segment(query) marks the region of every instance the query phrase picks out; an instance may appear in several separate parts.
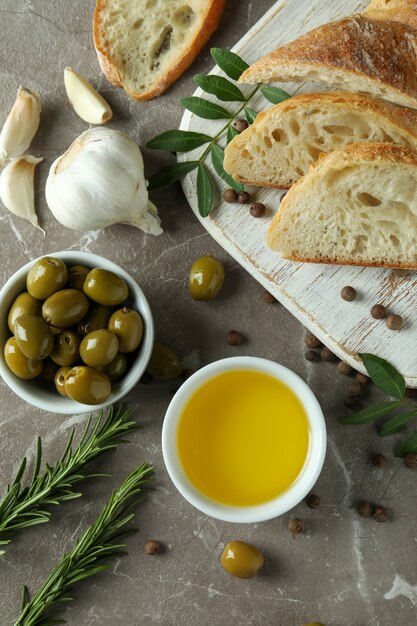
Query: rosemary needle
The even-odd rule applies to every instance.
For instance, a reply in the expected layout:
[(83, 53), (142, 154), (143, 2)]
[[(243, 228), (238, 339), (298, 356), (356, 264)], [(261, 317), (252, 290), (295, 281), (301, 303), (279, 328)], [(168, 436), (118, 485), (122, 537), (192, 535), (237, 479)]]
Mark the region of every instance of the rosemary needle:
[(124, 441), (123, 436), (138, 429), (136, 422), (127, 420), (131, 412), (120, 407), (116, 411), (112, 405), (105, 417), (101, 410), (92, 426), (92, 415), (89, 417), (80, 441), (73, 450), (74, 429), (72, 431), (62, 456), (54, 466), (46, 465), (44, 472), (40, 473), (42, 454), (41, 438), (37, 439), (35, 465), (30, 483), (23, 487), (22, 480), (27, 461), (24, 457), (12, 484), (8, 485), (6, 493), (0, 504), (0, 555), (6, 553), (1, 547), (8, 544), (12, 535), (21, 529), (49, 521), (51, 514), (45, 507), (51, 505), (58, 505), (62, 502), (80, 497), (81, 493), (74, 490), (74, 485), (84, 479), (96, 476), (104, 476), (104, 474), (93, 474), (86, 471), (84, 466), (105, 452), (116, 448)]

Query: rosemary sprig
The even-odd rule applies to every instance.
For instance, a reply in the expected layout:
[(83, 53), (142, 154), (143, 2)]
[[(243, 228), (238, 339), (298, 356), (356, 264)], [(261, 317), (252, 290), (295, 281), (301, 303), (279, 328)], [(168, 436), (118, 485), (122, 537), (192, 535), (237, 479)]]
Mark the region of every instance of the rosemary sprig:
[(133, 513), (128, 513), (139, 500), (153, 473), (153, 469), (149, 464), (144, 463), (128, 476), (117, 491), (113, 491), (108, 502), (97, 519), (84, 533), (69, 552), (65, 554), (46, 580), (30, 601), (27, 587), (24, 586), (21, 612), (14, 626), (41, 626), (65, 623), (65, 620), (57, 619), (57, 615), (60, 610), (56, 608), (56, 604), (72, 600), (67, 594), (75, 583), (108, 569), (109, 565), (102, 562), (110, 559), (124, 555), (126, 543), (120, 543), (120, 539), (134, 533), (135, 529), (122, 530), (134, 517)]
[[(74, 428), (71, 433), (63, 454), (55, 466), (46, 465), (44, 472), (40, 473), (42, 457), (42, 448), (41, 439), (37, 438), (35, 466), (30, 482), (23, 487), (22, 479), (27, 463), (25, 456), (12, 483), (8, 485), (6, 493), (0, 504), (0, 545), (7, 545), (14, 533), (23, 528), (48, 522), (52, 513), (44, 508), (49, 505), (58, 505), (62, 502), (80, 497), (81, 493), (74, 490), (74, 485), (87, 478), (108, 475), (88, 473), (85, 469), (86, 465), (105, 452), (115, 449), (124, 441), (124, 436), (138, 429), (137, 423), (128, 420), (130, 411), (120, 406), (116, 411), (112, 405), (105, 417), (102, 410), (91, 427), (92, 415), (89, 417), (80, 441), (73, 450)], [(0, 555), (4, 555), (4, 550), (0, 550)]]

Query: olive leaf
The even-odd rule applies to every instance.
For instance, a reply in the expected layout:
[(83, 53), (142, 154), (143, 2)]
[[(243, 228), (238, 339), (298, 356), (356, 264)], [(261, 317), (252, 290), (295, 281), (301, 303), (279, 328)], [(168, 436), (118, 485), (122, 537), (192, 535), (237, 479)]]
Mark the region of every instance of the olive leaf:
[(187, 174), (198, 167), (199, 163), (198, 161), (184, 161), (162, 168), (148, 178), (148, 190), (150, 191), (170, 185), (182, 178)]
[(212, 57), (217, 64), (228, 76), (234, 80), (238, 80), (243, 72), (250, 66), (235, 53), (225, 49), (217, 48), (211, 48), (210, 52)]
[(250, 125), (254, 122), (257, 116), (257, 112), (252, 109), (248, 107), (245, 107), (244, 112), (245, 112), (245, 116), (248, 123)]
[(227, 130), (227, 144), (231, 142), (233, 138), (239, 134), (237, 130), (231, 125), (230, 125)]
[(288, 93), (283, 90), (276, 87), (273, 87), (269, 85), (261, 86), (261, 92), (266, 99), (273, 104), (277, 104), (291, 97)]
[(404, 377), (397, 371), (395, 367), (385, 360), (372, 354), (363, 353), (359, 355), (363, 362), (368, 374), (373, 382), (383, 391), (388, 395), (400, 399), (404, 399), (406, 386)]
[(417, 453), (417, 432), (415, 432), (398, 447), (395, 451), (395, 457), (405, 457), (408, 453), (412, 452)]
[(199, 117), (205, 119), (231, 119), (232, 115), (223, 107), (203, 98), (195, 96), (181, 98), (180, 101), (183, 107), (195, 114)]
[(195, 84), (206, 92), (216, 96), (220, 101), (245, 101), (245, 97), (237, 86), (232, 83), (227, 79), (221, 76), (198, 74), (194, 78)]
[(401, 404), (401, 400), (392, 400), (394, 401), (389, 401), (378, 403), (370, 407), (368, 407), (356, 413), (339, 418), (337, 421), (342, 424), (348, 424), (357, 425), (371, 422), (388, 413)]
[(397, 432), (400, 430), (415, 417), (417, 416), (417, 407), (416, 409), (409, 411), (399, 413), (390, 418), (386, 421), (384, 423), (379, 431), (379, 436), (386, 436)]
[(237, 192), (244, 191), (244, 187), (241, 183), (237, 182), (234, 178), (225, 171), (223, 165), (224, 157), (224, 153), (223, 149), (216, 144), (212, 144), (211, 149), (211, 157), (213, 166), (217, 174), (233, 189)]
[(147, 148), (151, 149), (172, 151), (173, 152), (186, 152), (212, 141), (212, 137), (205, 134), (191, 131), (177, 130), (168, 130), (156, 136), (147, 143)]
[(197, 183), (197, 192), (198, 206), (199, 212), (202, 217), (207, 217), (212, 209), (213, 191), (212, 184), (208, 172), (204, 165), (201, 162), (198, 166)]

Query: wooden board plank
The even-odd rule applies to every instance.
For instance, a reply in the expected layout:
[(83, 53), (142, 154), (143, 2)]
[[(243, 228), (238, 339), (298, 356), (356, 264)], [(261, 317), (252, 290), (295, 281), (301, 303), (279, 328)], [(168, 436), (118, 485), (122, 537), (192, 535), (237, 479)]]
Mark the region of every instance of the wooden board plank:
[[(198, 214), (196, 192), (196, 175), (194, 171), (183, 180), (183, 188), (192, 209), (206, 229), (223, 247), (306, 326), (343, 360), (360, 370), (364, 370), (356, 354), (361, 351), (377, 354), (391, 361), (404, 374), (409, 387), (417, 387), (417, 350), (413, 347), (417, 335), (417, 272), (368, 268), (342, 267), (295, 263), (283, 260), (265, 246), (265, 237), (269, 222), (279, 203), (282, 192), (276, 190), (256, 189), (256, 199), (271, 208), (264, 219), (255, 219), (249, 216), (248, 207), (226, 204), (219, 195), (215, 201), (216, 210), (204, 220)], [(280, 0), (270, 10), (236, 45), (233, 49), (250, 64), (263, 54), (321, 24), (363, 10), (368, 2), (356, 0), (334, 0), (330, 3), (319, 0)], [(401, 315), (406, 323), (400, 332), (388, 331), (384, 321), (373, 320), (369, 312), (372, 305), (381, 302), (390, 310)], [(181, 122), (181, 128), (205, 132), (212, 135), (220, 130), (224, 122), (203, 120), (186, 111)], [(279, 85), (291, 94), (325, 90), (322, 85), (307, 83), (302, 85), (284, 84)], [(346, 285), (353, 285), (360, 296), (352, 303), (347, 303), (340, 298), (340, 289)], [(257, 94), (250, 106), (259, 111), (271, 105)], [(181, 156), (181, 160), (196, 159), (201, 153), (201, 148)], [(227, 103), (225, 107), (234, 112), (239, 109), (240, 103)], [(254, 87), (242, 86), (247, 95)], [(212, 73), (222, 74), (217, 66)], [(204, 95), (199, 88), (194, 95)], [(204, 94), (208, 99), (216, 99)]]

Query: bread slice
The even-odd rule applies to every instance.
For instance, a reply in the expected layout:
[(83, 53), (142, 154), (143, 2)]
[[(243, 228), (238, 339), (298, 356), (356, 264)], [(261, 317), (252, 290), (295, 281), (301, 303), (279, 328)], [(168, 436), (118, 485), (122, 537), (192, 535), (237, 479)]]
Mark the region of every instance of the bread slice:
[(253, 124), (229, 143), (225, 150), (224, 169), (238, 181), (259, 186), (279, 188), (288, 188), (309, 170), (310, 165), (322, 155), (342, 146), (359, 142), (390, 142), (411, 146), (417, 149), (417, 111), (395, 106), (370, 97), (341, 92), (337, 93), (316, 93), (299, 95), (282, 102), (259, 114)]
[(417, 10), (407, 7), (399, 6), (398, 8), (376, 9), (372, 11), (366, 12), (365, 17), (372, 20), (388, 20), (396, 22), (400, 22), (408, 25), (417, 30)]
[(374, 20), (358, 14), (341, 20), (323, 25), (303, 35), (294, 41), (277, 49), (263, 57), (245, 71), (240, 78), (241, 83), (266, 83), (276, 81), (290, 81), (301, 82), (310, 80), (338, 86), (345, 90), (356, 92), (377, 97), (405, 106), (417, 108), (417, 30), (409, 25), (388, 20)]
[(367, 8), (366, 7), (366, 12), (383, 9), (398, 9), (409, 8), (417, 10), (417, 0), (371, 0), (371, 1)]
[(335, 150), (312, 166), (308, 173), (291, 188), (283, 200), (269, 228), (268, 235), (268, 245), (288, 259), (297, 261), (406, 268), (417, 268), (417, 149), (385, 143), (362, 143), (351, 145)]
[(128, 94), (137, 100), (147, 100), (161, 94), (174, 81), (178, 78), (191, 63), (217, 26), (226, 0), (134, 0), (97, 0), (94, 15), (94, 43), (101, 68), (107, 79), (115, 85), (123, 87)]

